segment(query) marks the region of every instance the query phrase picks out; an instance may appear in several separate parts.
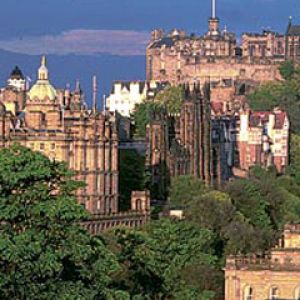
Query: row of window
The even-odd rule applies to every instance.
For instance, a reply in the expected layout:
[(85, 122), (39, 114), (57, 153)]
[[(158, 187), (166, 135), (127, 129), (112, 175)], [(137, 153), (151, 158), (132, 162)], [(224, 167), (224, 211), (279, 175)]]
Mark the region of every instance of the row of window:
[[(45, 149), (45, 143), (40, 143), (39, 145), (39, 149), (40, 151), (44, 151)], [(55, 143), (51, 143), (50, 148), (50, 150), (54, 150), (56, 149), (56, 145)], [(36, 148), (34, 146), (36, 145), (33, 143), (31, 143), (30, 146), (31, 150), (32, 149)]]
[[(254, 291), (253, 287), (249, 286), (248, 285), (245, 289), (244, 296), (244, 300), (254, 300)], [(272, 287), (270, 288), (270, 292), (269, 299), (272, 300), (279, 300), (280, 298), (280, 292), (278, 287)], [(300, 300), (300, 287), (297, 287), (294, 294), (294, 299), (296, 300)]]

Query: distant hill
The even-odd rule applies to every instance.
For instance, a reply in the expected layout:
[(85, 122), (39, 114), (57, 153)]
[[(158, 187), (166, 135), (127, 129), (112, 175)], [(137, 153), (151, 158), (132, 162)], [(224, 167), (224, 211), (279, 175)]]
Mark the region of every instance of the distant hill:
[[(76, 79), (80, 80), (82, 88), (86, 95), (86, 99), (87, 103), (91, 104), (91, 77), (95, 74), (98, 80), (99, 101), (102, 106), (102, 95), (109, 93), (113, 80), (145, 80), (145, 56), (115, 56), (107, 54), (100, 54), (96, 56), (67, 55), (63, 56), (51, 55), (47, 56), (48, 66), (50, 73), (50, 79), (54, 86), (58, 88), (64, 88), (68, 82), (73, 89)], [(22, 70), (25, 75), (30, 77), (34, 82), (36, 79), (36, 72), (40, 63), (40, 56), (26, 55), (0, 50), (0, 86), (4, 86), (14, 66), (18, 65)]]

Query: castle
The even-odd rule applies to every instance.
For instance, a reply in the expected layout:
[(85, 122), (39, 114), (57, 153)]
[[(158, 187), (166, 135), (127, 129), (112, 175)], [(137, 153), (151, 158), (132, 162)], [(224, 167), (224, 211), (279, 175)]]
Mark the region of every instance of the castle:
[(78, 180), (85, 182), (86, 186), (78, 191), (77, 199), (93, 216), (91, 231), (95, 233), (107, 227), (114, 226), (117, 219), (119, 224), (126, 224), (134, 226), (145, 222), (149, 208), (149, 194), (142, 192), (134, 192), (132, 200), (132, 214), (119, 214), (119, 142), (116, 115), (108, 112), (102, 113), (96, 110), (95, 95), (93, 108), (89, 110), (83, 99), (83, 93), (78, 82), (74, 91), (67, 89), (55, 89), (51, 83), (45, 57), (43, 56), (36, 83), (27, 91), (23, 73), (16, 67), (12, 73), (5, 88), (1, 89), (0, 96), (0, 147), (8, 147), (16, 142), (33, 150), (41, 152), (52, 160), (62, 161), (66, 162), (69, 168), (74, 171)]
[(212, 0), (212, 14), (208, 26), (208, 31), (202, 36), (188, 35), (183, 31), (175, 29), (166, 35), (163, 30), (159, 29), (154, 30), (146, 50), (147, 60), (147, 80), (151, 80), (168, 81), (173, 84), (198, 81), (203, 82), (206, 77), (210, 77), (211, 83), (215, 85), (229, 85), (239, 81), (247, 82), (253, 84), (282, 79), (278, 70), (279, 63), (288, 60), (300, 61), (300, 26), (293, 25), (291, 19), (290, 20), (285, 34), (280, 34), (272, 31), (266, 30), (259, 34), (249, 33), (244, 33), (239, 44), (235, 34), (228, 31), (226, 27), (222, 31), (220, 28), (220, 21), (216, 13), (216, 0)]

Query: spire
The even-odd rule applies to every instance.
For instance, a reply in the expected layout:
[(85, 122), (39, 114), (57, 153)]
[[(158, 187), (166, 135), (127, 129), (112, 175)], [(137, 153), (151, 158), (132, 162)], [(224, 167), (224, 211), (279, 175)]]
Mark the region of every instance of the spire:
[(43, 55), (41, 61), (41, 66), (46, 66), (46, 57), (47, 56)]
[(97, 106), (97, 79), (95, 75), (94, 75), (92, 80), (93, 90), (93, 108), (92, 108), (94, 112), (96, 112)]
[(81, 90), (80, 80), (78, 79), (77, 78), (75, 85), (75, 92), (79, 94), (81, 94), (82, 91)]
[(41, 61), (41, 65), (38, 71), (38, 80), (43, 80), (45, 81), (49, 79), (48, 74), (48, 70), (46, 64), (46, 57), (47, 56), (43, 55)]
[(211, 15), (212, 19), (216, 19), (216, 0), (212, 0), (212, 17)]
[(289, 16), (288, 27), (287, 25), (286, 35), (289, 35), (291, 27), (292, 27), (292, 20), (293, 20), (292, 16)]

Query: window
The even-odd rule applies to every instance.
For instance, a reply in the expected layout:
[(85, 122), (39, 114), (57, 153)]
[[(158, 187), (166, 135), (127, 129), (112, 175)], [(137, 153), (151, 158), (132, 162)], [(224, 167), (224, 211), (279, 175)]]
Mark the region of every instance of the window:
[(270, 294), (270, 300), (275, 300), (279, 299), (279, 289), (276, 287), (271, 287)]
[(136, 202), (136, 211), (141, 211), (142, 209), (142, 203), (141, 199), (137, 199)]
[(252, 300), (254, 299), (253, 294), (254, 296), (253, 289), (251, 286), (247, 286), (245, 289), (244, 294), (244, 300)]
[(52, 143), (51, 146), (51, 150), (55, 150), (56, 146), (55, 143)]
[(300, 300), (300, 287), (298, 287), (297, 289), (296, 287), (295, 294), (295, 300)]
[(45, 145), (46, 144), (42, 143), (40, 145), (40, 150), (44, 150), (45, 149)]

